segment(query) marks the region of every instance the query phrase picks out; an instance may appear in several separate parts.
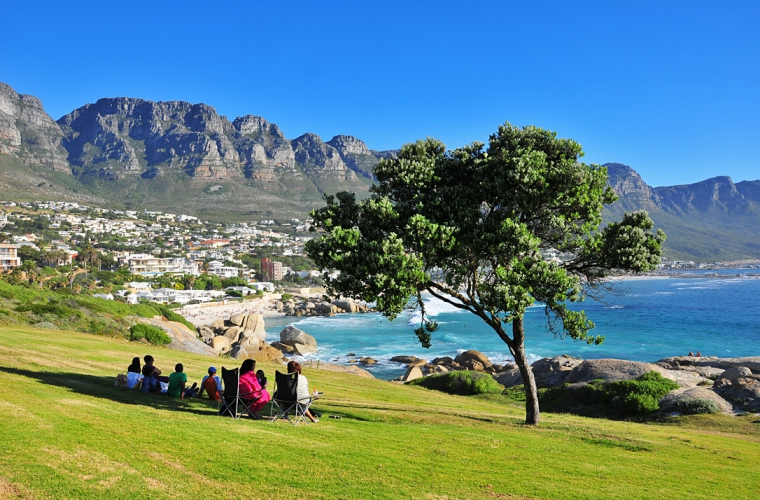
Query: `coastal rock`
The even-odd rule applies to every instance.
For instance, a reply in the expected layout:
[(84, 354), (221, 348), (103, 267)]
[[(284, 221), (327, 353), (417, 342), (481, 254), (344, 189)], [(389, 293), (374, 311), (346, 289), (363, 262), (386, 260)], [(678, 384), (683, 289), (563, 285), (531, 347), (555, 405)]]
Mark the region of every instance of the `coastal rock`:
[(400, 377), (400, 381), (404, 382), (408, 382), (416, 379), (424, 377), (422, 371), (417, 365), (412, 367), (408, 368), (404, 375)]
[(690, 356), (675, 357), (665, 358), (659, 361), (671, 364), (678, 364), (683, 366), (706, 367), (718, 368), (726, 370), (733, 367), (742, 366), (749, 368), (754, 373), (760, 373), (760, 356), (732, 358), (721, 358), (705, 356), (700, 357)]
[(210, 329), (217, 331), (224, 328), (225, 327), (225, 323), (223, 319), (215, 319), (209, 326)]
[(228, 338), (233, 342), (237, 340), (239, 336), (242, 331), (242, 328), (238, 326), (230, 326), (225, 329), (223, 335)]
[(734, 382), (741, 378), (751, 377), (752, 371), (748, 368), (744, 366), (737, 366), (726, 370), (721, 373), (718, 378), (726, 379), (732, 382)]
[(339, 308), (344, 312), (349, 313), (354, 313), (358, 312), (357, 306), (354, 302), (350, 300), (341, 299), (333, 301), (333, 305)]
[[(248, 349), (258, 350), (262, 342), (257, 336), (254, 336), (250, 330), (244, 330), (240, 335), (238, 339), (238, 344)], [(251, 334), (247, 335), (248, 332), (251, 332)]]
[(390, 361), (404, 364), (409, 364), (419, 360), (420, 359), (414, 356), (408, 356), (400, 355), (398, 356), (393, 356), (390, 360)]
[(242, 314), (237, 314), (239, 315), (234, 315), (230, 317), (229, 322), (231, 325), (235, 326), (242, 327), (246, 316)]
[(216, 351), (221, 354), (228, 352), (231, 348), (231, 344), (230, 339), (222, 335), (218, 335), (213, 338), (211, 342), (211, 347)]
[(698, 399), (711, 401), (716, 404), (719, 410), (724, 413), (730, 413), (734, 410), (731, 404), (712, 390), (701, 387), (696, 387), (692, 388), (683, 388), (672, 391), (659, 400), (660, 410), (665, 413), (671, 411), (680, 401), (694, 399)]
[(566, 355), (563, 355), (552, 358), (544, 358), (532, 363), (531, 368), (534, 374), (536, 384), (538, 388), (547, 388), (556, 386), (564, 383), (569, 373), (577, 366), (581, 363), (580, 359), (571, 357)]
[(202, 326), (197, 328), (198, 333), (200, 337), (203, 341), (210, 341), (215, 335), (214, 331), (211, 329), (207, 327)]
[(294, 353), (298, 355), (302, 356), (309, 353), (313, 353), (317, 352), (317, 347), (308, 344), (296, 343), (293, 344)]
[(455, 363), (454, 359), (448, 356), (443, 356), (445, 357), (440, 357), (434, 358), (431, 362), (432, 364), (439, 365), (449, 366), (454, 364)]
[(492, 375), (497, 382), (502, 385), (506, 388), (509, 388), (522, 383), (522, 376), (518, 368), (512, 368), (495, 375)]
[(433, 372), (437, 374), (444, 374), (449, 372), (448, 368), (442, 365), (435, 365), (433, 369)]
[(143, 322), (156, 326), (164, 330), (171, 339), (171, 341), (167, 346), (168, 348), (184, 352), (204, 355), (215, 356), (216, 352), (210, 347), (199, 339), (195, 332), (182, 323), (170, 321), (144, 319)]
[(364, 357), (360, 358), (359, 362), (366, 365), (372, 365), (377, 364), (377, 361), (370, 357)]
[(310, 346), (316, 349), (317, 345), (316, 339), (305, 332), (291, 325), (289, 325), (280, 332), (280, 342), (284, 344), (291, 345), (302, 344)]
[(360, 376), (366, 378), (375, 378), (370, 372), (354, 365), (348, 366), (314, 361), (311, 360), (302, 364), (302, 368), (316, 369), (334, 372), (345, 373)]
[(235, 345), (230, 351), (230, 358), (237, 360), (241, 360), (248, 359), (249, 355), (247, 351), (243, 346), (239, 345)]
[(585, 360), (572, 369), (565, 379), (565, 383), (590, 382), (597, 379), (601, 379), (610, 382), (634, 379), (644, 374), (652, 371), (656, 371), (662, 374), (669, 371), (659, 366), (653, 364), (640, 362), (614, 359), (598, 359), (594, 360)]
[(735, 404), (744, 410), (759, 411), (760, 407), (760, 377), (754, 376), (739, 378), (734, 381), (722, 378), (718, 379), (713, 388), (719, 395)]
[(476, 350), (470, 350), (463, 352), (456, 356), (455, 361), (460, 364), (466, 366), (468, 360), (473, 360), (479, 362), (482, 366), (484, 368), (491, 366), (492, 364), (488, 357), (484, 354)]
[(281, 343), (281, 342), (276, 341), (271, 344), (271, 346), (279, 350), (284, 354), (288, 354), (288, 355), (296, 353), (295, 352), (295, 350), (293, 346)]

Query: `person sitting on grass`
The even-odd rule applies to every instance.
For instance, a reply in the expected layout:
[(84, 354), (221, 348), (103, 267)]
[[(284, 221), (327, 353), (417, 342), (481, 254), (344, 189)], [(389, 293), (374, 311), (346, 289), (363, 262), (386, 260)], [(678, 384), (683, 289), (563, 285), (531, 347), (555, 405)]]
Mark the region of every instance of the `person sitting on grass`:
[(245, 401), (246, 405), (249, 405), (250, 415), (255, 419), (262, 419), (259, 413), (265, 405), (271, 399), (269, 394), (266, 390), (262, 389), (255, 372), (255, 361), (251, 359), (245, 359), (240, 368), (239, 389), (239, 397)]
[(161, 386), (160, 382), (169, 383), (169, 378), (165, 376), (161, 376), (161, 370), (154, 366), (154, 358), (150, 355), (145, 355), (144, 360), (145, 364), (142, 369), (143, 378), (142, 389), (144, 393), (161, 393)]
[(129, 366), (127, 370), (128, 373), (141, 373), (140, 357), (134, 357), (131, 364)]
[(202, 379), (200, 390), (197, 397), (202, 397), (204, 390), (207, 392), (209, 399), (217, 402), (221, 401), (222, 386), (222, 382), (219, 376), (216, 375), (217, 371), (215, 367), (211, 366), (208, 370), (208, 375)]
[[(295, 361), (290, 361), (287, 365), (287, 369), (288, 373), (298, 373), (297, 397), (299, 401), (306, 401), (311, 398), (311, 394), (309, 393), (308, 380), (302, 373), (301, 364)], [(315, 423), (319, 421), (312, 412), (311, 410), (307, 409), (304, 414), (308, 417), (311, 422)]]
[(197, 385), (195, 382), (192, 387), (186, 389), (187, 376), (183, 371), (183, 364), (179, 363), (175, 367), (175, 372), (169, 375), (169, 383), (167, 392), (169, 396), (178, 397), (183, 400), (187, 397), (194, 397)]

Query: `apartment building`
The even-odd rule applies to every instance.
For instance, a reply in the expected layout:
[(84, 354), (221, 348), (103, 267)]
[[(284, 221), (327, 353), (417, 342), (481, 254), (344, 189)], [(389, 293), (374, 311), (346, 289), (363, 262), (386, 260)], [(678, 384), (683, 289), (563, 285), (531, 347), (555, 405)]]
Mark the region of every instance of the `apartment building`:
[(15, 269), (21, 265), (21, 259), (17, 255), (18, 245), (0, 243), (0, 271), (6, 271)]

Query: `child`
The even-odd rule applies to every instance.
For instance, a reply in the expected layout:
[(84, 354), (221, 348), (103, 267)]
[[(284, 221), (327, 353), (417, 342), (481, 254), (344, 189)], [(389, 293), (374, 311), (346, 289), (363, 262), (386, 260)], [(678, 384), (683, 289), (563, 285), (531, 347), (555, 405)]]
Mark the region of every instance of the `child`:
[(258, 370), (256, 373), (259, 383), (262, 389), (266, 389), (267, 385), (267, 379), (263, 370)]
[(205, 389), (210, 399), (217, 402), (221, 400), (220, 396), (222, 392), (222, 383), (220, 377), (216, 376), (217, 371), (215, 367), (211, 366), (208, 370), (208, 375), (202, 379), (201, 386), (198, 396), (199, 398), (203, 393)]
[(195, 382), (191, 388), (186, 389), (185, 385), (187, 381), (187, 376), (183, 372), (183, 365), (179, 362), (175, 367), (175, 371), (169, 377), (169, 384), (167, 392), (170, 396), (179, 397), (183, 400), (187, 397), (194, 397), (197, 385)]

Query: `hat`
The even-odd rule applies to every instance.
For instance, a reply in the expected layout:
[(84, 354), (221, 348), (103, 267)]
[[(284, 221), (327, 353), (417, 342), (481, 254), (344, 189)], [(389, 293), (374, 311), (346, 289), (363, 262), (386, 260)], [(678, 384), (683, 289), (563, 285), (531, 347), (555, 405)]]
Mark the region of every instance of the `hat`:
[(214, 366), (210, 366), (212, 367), (209, 367), (208, 371), (212, 373), (216, 373), (217, 371), (217, 370)]

